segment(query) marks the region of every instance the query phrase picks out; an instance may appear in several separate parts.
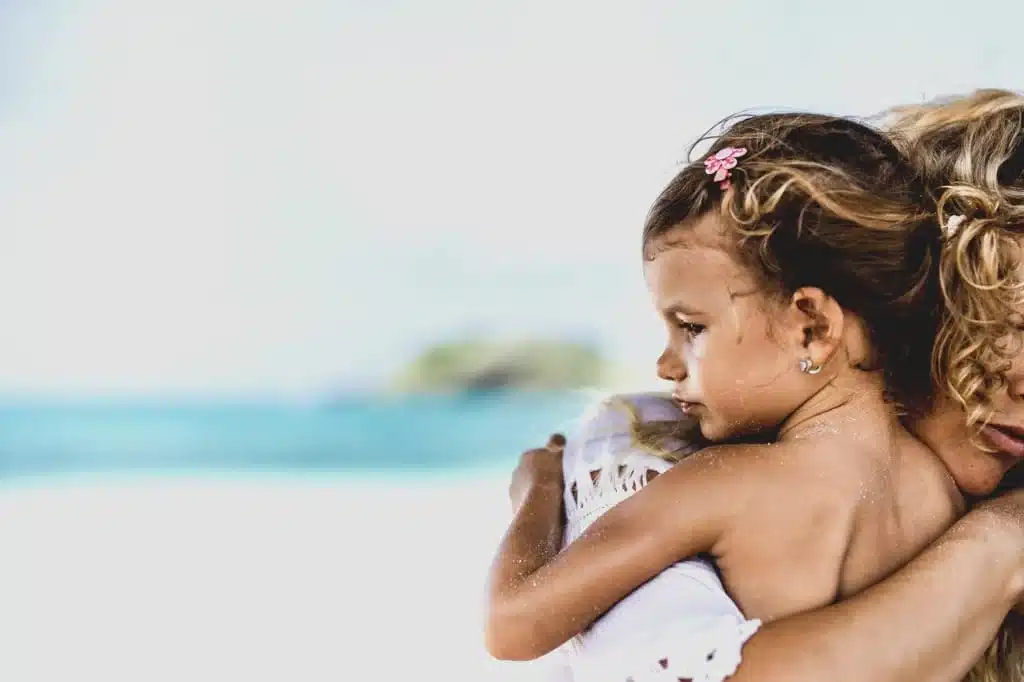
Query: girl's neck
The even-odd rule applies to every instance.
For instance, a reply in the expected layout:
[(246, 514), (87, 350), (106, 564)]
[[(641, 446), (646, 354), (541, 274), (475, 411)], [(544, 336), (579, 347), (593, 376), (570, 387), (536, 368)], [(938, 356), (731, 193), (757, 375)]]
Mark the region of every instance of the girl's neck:
[[(885, 397), (884, 385), (878, 373), (851, 370), (844, 376), (838, 377), (808, 399), (781, 425), (776, 442), (833, 439), (847, 444), (856, 443), (862, 457), (827, 458), (831, 463), (843, 462), (853, 467), (883, 465), (897, 480), (903, 472), (910, 484), (906, 492), (921, 505), (926, 498), (943, 508), (950, 508), (958, 515), (964, 511), (964, 500), (949, 469), (935, 451), (919, 439), (903, 425), (895, 408)], [(825, 447), (824, 452), (831, 452), (833, 448)]]
[(862, 432), (866, 428), (876, 428), (887, 430), (898, 423), (897, 415), (892, 405), (886, 400), (883, 381), (879, 373), (851, 369), (840, 374), (804, 402), (783, 422), (778, 432), (779, 442), (843, 434), (852, 435), (851, 430)]

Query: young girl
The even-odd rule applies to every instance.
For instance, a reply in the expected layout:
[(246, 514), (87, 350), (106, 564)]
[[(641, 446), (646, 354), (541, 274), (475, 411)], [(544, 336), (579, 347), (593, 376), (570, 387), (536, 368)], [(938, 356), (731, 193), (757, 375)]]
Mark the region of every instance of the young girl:
[[(646, 275), (653, 296), (669, 327), (669, 345), (659, 362), (659, 375), (676, 383), (675, 402), (713, 442), (768, 432), (777, 437), (773, 445), (734, 445), (704, 449), (669, 470), (638, 459), (612, 466), (585, 464), (567, 480), (568, 533), (582, 536), (544, 566), (551, 553), (516, 545), (520, 526), (551, 522), (518, 513), (492, 570), (488, 640), (493, 654), (507, 658), (535, 658), (580, 632), (638, 585), (659, 576), (613, 609), (583, 637), (575, 667), (584, 679), (639, 679), (631, 660), (657, 661), (650, 672), (674, 678), (724, 679), (735, 667), (743, 641), (757, 626), (718, 601), (699, 598), (715, 591), (717, 578), (709, 565), (691, 559), (658, 576), (663, 567), (705, 553), (714, 558), (732, 595), (746, 615), (766, 620), (817, 607), (864, 588), (912, 557), (956, 518), (963, 504), (944, 465), (901, 427), (884, 388), (912, 407), (931, 391), (929, 360), (941, 309), (937, 270), (944, 237), (915, 173), (886, 137), (848, 120), (808, 115), (755, 116), (733, 126), (719, 139), (706, 162), (686, 167), (658, 199), (645, 230)], [(578, 515), (603, 491), (645, 487), (644, 495), (623, 500), (613, 513), (595, 521)], [(686, 618), (687, 632), (651, 630), (660, 609), (676, 614), (703, 609), (707, 618)], [(598, 643), (610, 627), (625, 658), (613, 660)], [(553, 490), (519, 481), (512, 496), (551, 495)], [(644, 623), (620, 616), (631, 609)]]

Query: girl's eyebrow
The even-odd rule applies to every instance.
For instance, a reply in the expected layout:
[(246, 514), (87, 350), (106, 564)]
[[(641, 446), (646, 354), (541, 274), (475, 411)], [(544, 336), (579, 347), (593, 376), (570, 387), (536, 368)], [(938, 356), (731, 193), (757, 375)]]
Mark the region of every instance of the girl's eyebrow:
[(698, 315), (702, 312), (692, 308), (690, 308), (682, 303), (676, 302), (664, 308), (663, 311), (666, 314), (673, 314), (680, 313), (684, 315)]

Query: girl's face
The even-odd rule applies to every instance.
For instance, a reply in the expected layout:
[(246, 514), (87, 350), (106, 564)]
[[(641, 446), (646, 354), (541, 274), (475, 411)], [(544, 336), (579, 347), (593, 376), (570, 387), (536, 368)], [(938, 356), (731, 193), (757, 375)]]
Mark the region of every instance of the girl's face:
[(913, 429), (920, 439), (936, 452), (950, 471), (958, 487), (967, 494), (978, 496), (990, 494), (1008, 471), (1024, 458), (1024, 353), (1015, 359), (1007, 375), (1007, 388), (993, 399), (994, 413), (989, 425), (976, 438), (965, 422), (964, 413), (959, 404), (948, 398), (941, 399), (930, 413), (913, 425)]
[(668, 343), (658, 362), (658, 376), (674, 383), (673, 397), (684, 411), (698, 420), (704, 437), (717, 441), (776, 428), (812, 393), (815, 382), (798, 368), (805, 354), (800, 342), (801, 334), (787, 314), (786, 306), (761, 294), (755, 277), (730, 254), (721, 235), (718, 215), (708, 214), (685, 228), (677, 228), (659, 240), (655, 257), (645, 263), (645, 276), (652, 299), (668, 330)]

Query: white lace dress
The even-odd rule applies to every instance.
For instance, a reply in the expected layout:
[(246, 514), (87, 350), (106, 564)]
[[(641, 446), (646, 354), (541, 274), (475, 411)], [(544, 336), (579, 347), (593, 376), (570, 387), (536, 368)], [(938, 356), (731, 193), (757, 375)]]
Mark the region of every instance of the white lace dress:
[[(722, 682), (739, 666), (742, 646), (760, 625), (759, 621), (746, 619), (726, 592), (711, 563), (698, 557), (677, 563), (627, 596), (586, 630), (563, 647), (573, 682), (648, 682), (688, 680), (695, 682)], [(671, 464), (633, 446), (630, 434), (630, 411), (611, 399), (600, 402), (583, 417), (566, 445), (564, 457), (566, 525), (564, 541), (567, 545), (610, 508), (642, 488), (653, 476), (651, 472), (663, 473)], [(629, 403), (643, 421), (677, 419), (682, 415), (669, 399), (651, 394), (616, 397)]]

